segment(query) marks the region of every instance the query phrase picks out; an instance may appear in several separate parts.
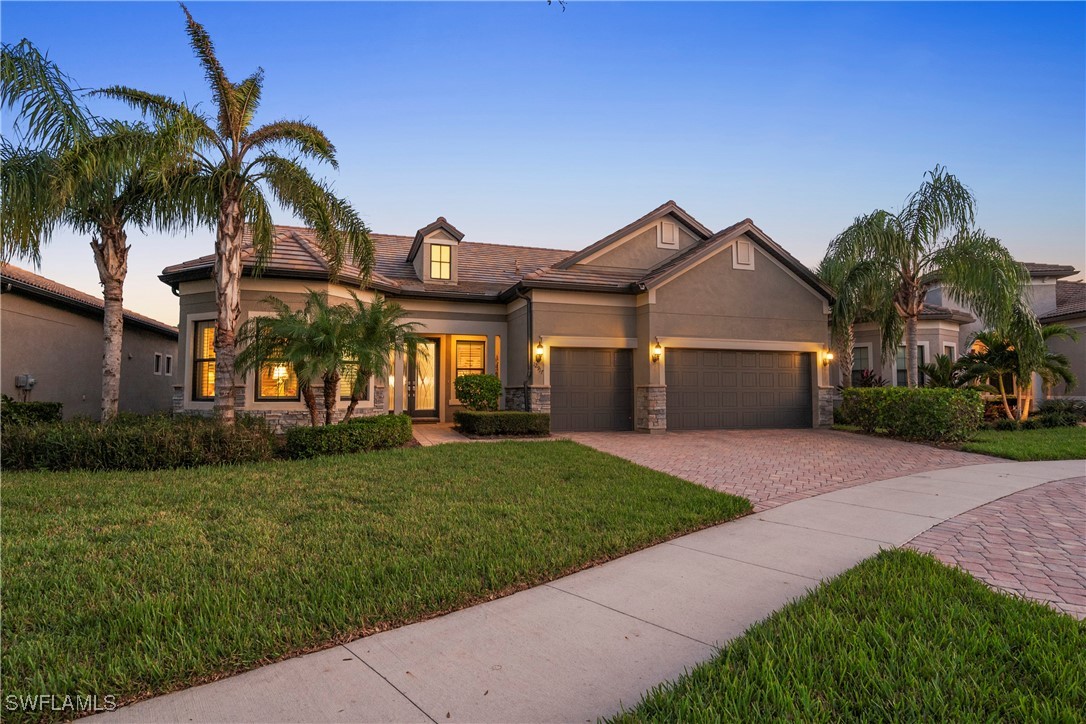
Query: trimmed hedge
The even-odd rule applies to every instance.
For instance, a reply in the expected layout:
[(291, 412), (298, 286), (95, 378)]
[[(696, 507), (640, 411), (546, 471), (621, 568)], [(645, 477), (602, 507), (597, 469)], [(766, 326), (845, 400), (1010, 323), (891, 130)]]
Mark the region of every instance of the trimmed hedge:
[(363, 418), (356, 418), (340, 423), (318, 427), (295, 427), (286, 432), (285, 454), (292, 458), (309, 458), (325, 455), (346, 454), (405, 446), (412, 438), (412, 427), (409, 415), (381, 415)]
[(503, 390), (503, 386), (500, 379), (497, 375), (480, 374), (472, 374), (458, 376), (455, 381), (456, 398), (471, 411), (497, 411)]
[(843, 390), (842, 408), (847, 419), (868, 434), (882, 429), (894, 436), (906, 439), (936, 442), (953, 442), (967, 440), (978, 430), (983, 420), (984, 404), (978, 391), (966, 389), (889, 387), (891, 388), (851, 388)]
[(3, 425), (22, 425), (44, 423), (55, 423), (62, 421), (63, 404), (56, 402), (23, 402), (17, 401), (4, 394), (0, 399), (0, 419)]
[(0, 444), (0, 460), (5, 470), (143, 470), (244, 463), (267, 460), (276, 457), (277, 443), (270, 427), (260, 418), (240, 418), (233, 428), (214, 419), (194, 416), (139, 416), (122, 414), (109, 423), (103, 424), (84, 419), (55, 423), (5, 427)]
[(515, 411), (479, 412), (471, 411), (456, 411), (453, 418), (460, 431), (466, 434), (483, 437), (492, 436), (545, 436), (550, 434), (550, 414)]

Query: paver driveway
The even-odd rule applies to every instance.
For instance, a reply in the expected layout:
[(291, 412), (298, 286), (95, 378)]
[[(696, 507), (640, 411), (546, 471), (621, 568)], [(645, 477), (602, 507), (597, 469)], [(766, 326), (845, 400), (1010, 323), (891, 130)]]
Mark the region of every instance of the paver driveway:
[(997, 458), (839, 431), (838, 430), (732, 430), (677, 432), (649, 435), (630, 432), (571, 433), (567, 436), (576, 441), (654, 469), (719, 490), (743, 496), (752, 501), (757, 512), (793, 501), (865, 483), (943, 468), (997, 462)]
[(945, 563), (958, 566), (993, 587), (1043, 602), (1081, 619), (1086, 618), (1086, 516), (1086, 476), (1051, 482), (1013, 494), (948, 520), (917, 536), (907, 545), (918, 550), (931, 553)]

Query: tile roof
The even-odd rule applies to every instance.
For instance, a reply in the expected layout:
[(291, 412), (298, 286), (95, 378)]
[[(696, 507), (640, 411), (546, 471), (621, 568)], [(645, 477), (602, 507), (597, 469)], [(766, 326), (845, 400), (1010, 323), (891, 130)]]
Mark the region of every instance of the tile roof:
[[(370, 283), (374, 288), (388, 293), (456, 298), (495, 298), (521, 280), (526, 274), (551, 266), (569, 255), (572, 251), (461, 241), (458, 262), (458, 280), (457, 284), (425, 283), (417, 278), (413, 265), (406, 260), (415, 237), (371, 233), (376, 257)], [(328, 279), (328, 266), (317, 245), (312, 230), (299, 227), (275, 226), (272, 251), (265, 263), (262, 273), (267, 276), (288, 276), (298, 278)], [(170, 283), (184, 279), (210, 278), (214, 262), (214, 254), (167, 267), (159, 278)], [(250, 272), (256, 267), (256, 255), (247, 230), (243, 240), (242, 266)], [(342, 283), (359, 285), (363, 276), (356, 265), (348, 263), (343, 266), (339, 278)]]
[[(103, 313), (104, 309), (104, 302), (102, 298), (75, 289), (6, 262), (0, 262), (0, 280), (24, 292), (56, 301), (82, 310)], [(178, 334), (177, 328), (138, 313), (125, 309), (123, 313), (126, 322), (174, 337)]]
[(1052, 322), (1071, 319), (1079, 317), (1086, 317), (1086, 282), (1080, 281), (1076, 282), (1056, 281), (1056, 307), (1038, 318), (1043, 322)]
[(1063, 265), (1046, 263), (1026, 262), (1019, 262), (1029, 273), (1031, 277), (1056, 277), (1060, 278), (1070, 276), (1078, 272), (1072, 265)]

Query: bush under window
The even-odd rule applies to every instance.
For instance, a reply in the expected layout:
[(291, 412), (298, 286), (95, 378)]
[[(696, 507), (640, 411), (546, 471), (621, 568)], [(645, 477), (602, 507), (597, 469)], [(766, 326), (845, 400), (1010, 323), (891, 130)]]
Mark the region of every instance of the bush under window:
[(399, 447), (408, 443), (412, 438), (412, 428), (410, 416), (402, 415), (383, 415), (361, 418), (353, 418), (345, 422), (317, 427), (296, 427), (287, 431), (285, 453), (289, 458), (309, 458), (324, 455), (346, 454)]

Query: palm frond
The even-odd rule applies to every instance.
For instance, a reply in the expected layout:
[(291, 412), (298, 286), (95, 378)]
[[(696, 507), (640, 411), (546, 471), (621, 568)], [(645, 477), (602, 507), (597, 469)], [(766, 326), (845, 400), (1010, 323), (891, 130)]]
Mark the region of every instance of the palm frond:
[(0, 50), (0, 105), (7, 110), (19, 109), (14, 128), (26, 144), (55, 150), (76, 145), (93, 134), (95, 120), (75, 88), (72, 79), (25, 39), (16, 44), (4, 44)]

